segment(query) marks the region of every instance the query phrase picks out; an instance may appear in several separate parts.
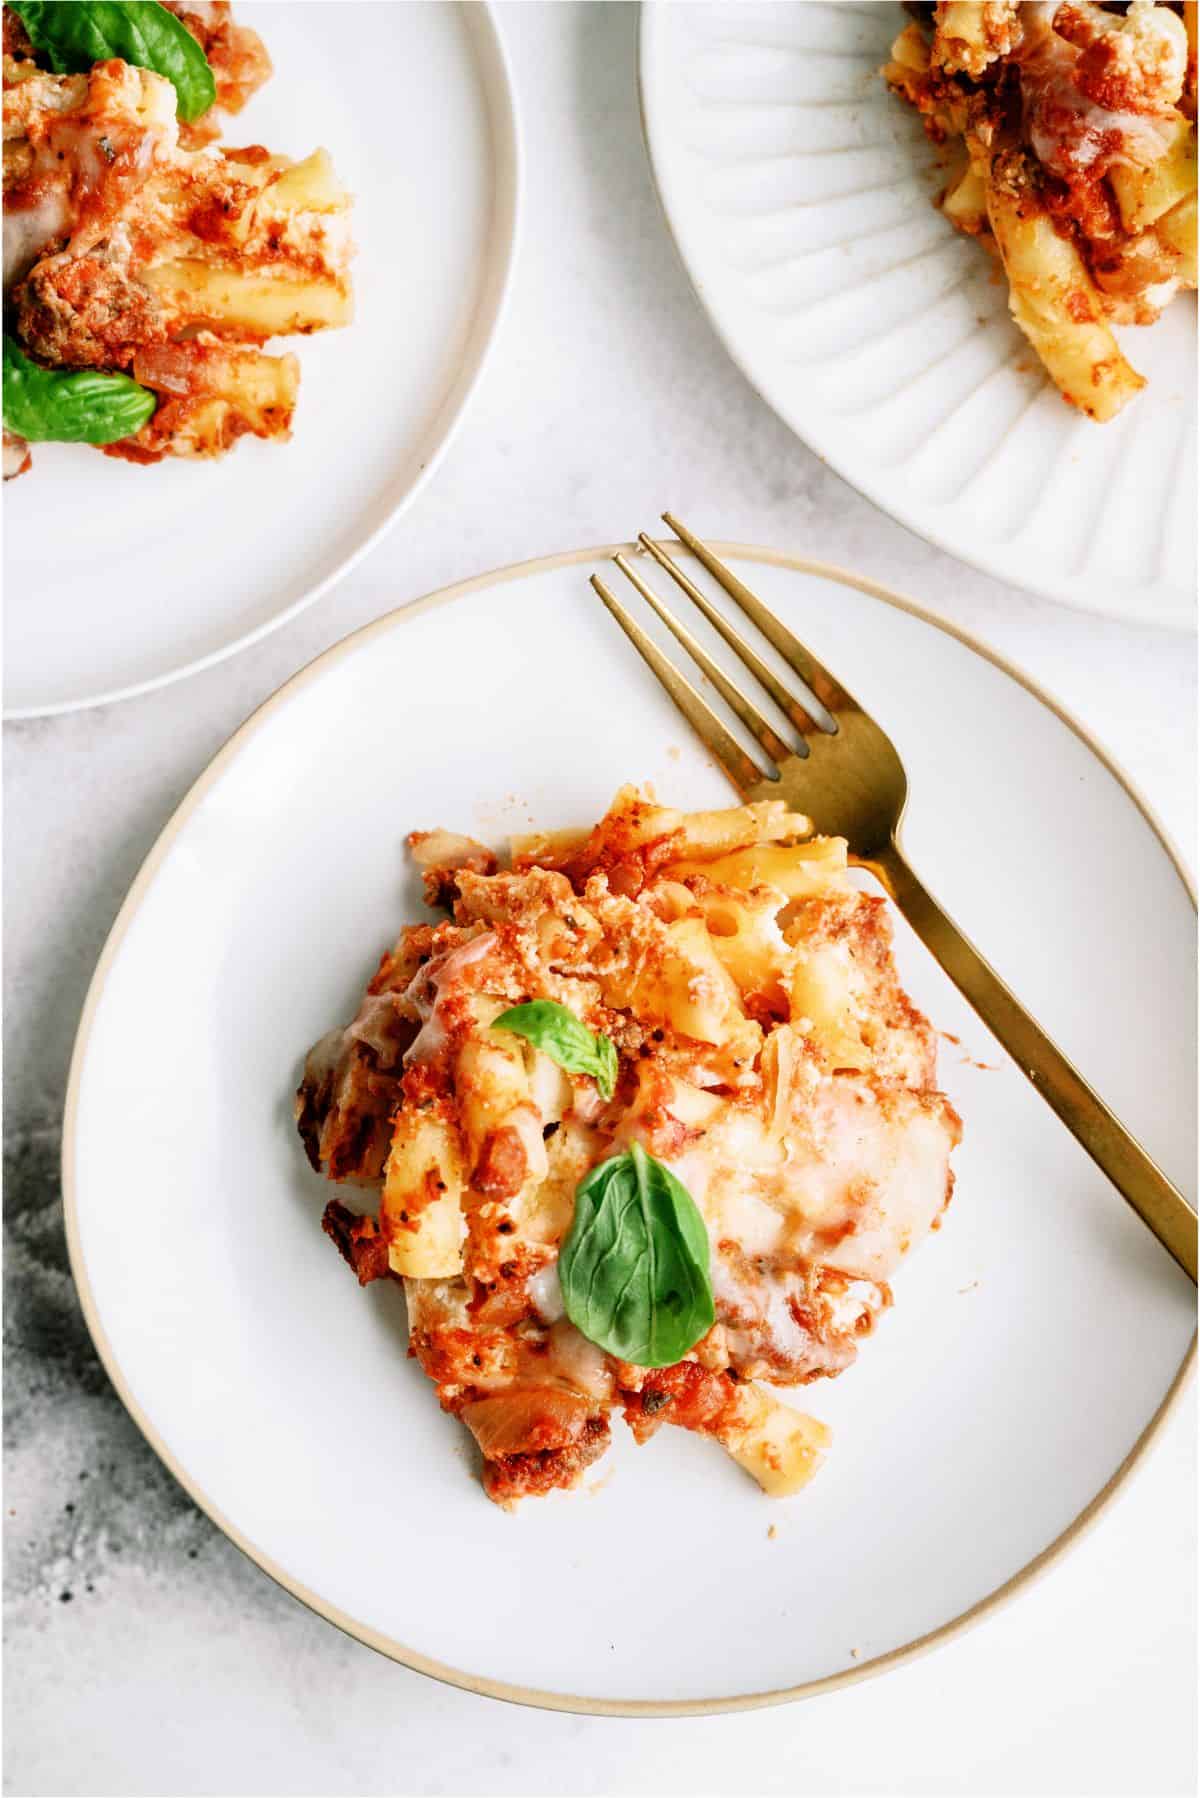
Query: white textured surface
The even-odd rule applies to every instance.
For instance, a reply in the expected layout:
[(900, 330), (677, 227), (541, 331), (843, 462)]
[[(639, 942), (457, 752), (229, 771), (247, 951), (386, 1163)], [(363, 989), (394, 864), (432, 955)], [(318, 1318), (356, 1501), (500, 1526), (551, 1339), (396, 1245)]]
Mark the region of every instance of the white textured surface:
[(1150, 384), (1117, 419), (1100, 428), (1064, 404), (1007, 314), (1007, 288), (989, 257), (934, 210), (932, 200), (946, 184), (947, 153), (928, 142), (916, 112), (886, 91), (878, 72), (905, 17), (900, 5), (822, 0), (650, 5), (643, 9), (641, 70), (648, 137), (666, 212), (698, 291), (736, 360), (783, 418), (855, 485), (913, 528), (985, 570), (1067, 603), (1134, 619), (1187, 624), (1195, 615), (1196, 366), (1194, 297), (1184, 296), (1151, 328), (1122, 332), (1124, 352)]
[[(633, 7), (501, 7), (524, 113), (529, 165), (527, 232), (511, 311), (464, 432), (416, 508), (344, 587), (268, 642), (183, 686), (115, 709), (6, 731), (7, 1130), (9, 1134), (8, 1477), (7, 1788), (14, 1793), (733, 1793), (1186, 1793), (1194, 1788), (1195, 1429), (1189, 1405), (1111, 1515), (1058, 1571), (984, 1627), (910, 1669), (797, 1708), (704, 1722), (627, 1724), (523, 1713), (431, 1685), (346, 1640), (287, 1598), (199, 1519), (125, 1418), (91, 1356), (64, 1273), (53, 1164), (67, 1057), (91, 967), (138, 863), (188, 784), (243, 715), (297, 666), (358, 623), (436, 586), (511, 560), (626, 534), (668, 503), (707, 532), (819, 553), (920, 595), (1025, 664), (1112, 746), (1192, 854), (1194, 651), (1187, 639), (1069, 615), (976, 575), (898, 528), (824, 469), (752, 394), (713, 339), (663, 231), (638, 134)], [(1082, 869), (1082, 879), (1136, 879), (1136, 870)], [(165, 1006), (161, 1054), (184, 1025)]]

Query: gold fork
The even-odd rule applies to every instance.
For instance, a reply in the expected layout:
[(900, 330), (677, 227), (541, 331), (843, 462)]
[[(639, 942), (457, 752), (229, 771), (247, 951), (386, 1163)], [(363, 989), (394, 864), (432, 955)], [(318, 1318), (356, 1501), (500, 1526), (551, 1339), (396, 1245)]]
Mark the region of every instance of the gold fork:
[(662, 514), (666, 525), (747, 615), (829, 715), (825, 724), (799, 702), (729, 619), (707, 597), (663, 546), (642, 532), (638, 542), (703, 614), (800, 734), (803, 754), (786, 745), (750, 696), (719, 667), (623, 553), (614, 562), (684, 648), (765, 752), (770, 771), (765, 776), (689, 681), (681, 674), (597, 575), (590, 578), (597, 593), (744, 799), (782, 797), (812, 817), (818, 833), (846, 838), (852, 861), (873, 873), (954, 983), (1024, 1074), (1188, 1275), (1197, 1279), (1197, 1217), (1195, 1211), (1029, 1014), (918, 879), (900, 850), (899, 830), (907, 796), (906, 772), (891, 741), (832, 674), (709, 548), (669, 513)]

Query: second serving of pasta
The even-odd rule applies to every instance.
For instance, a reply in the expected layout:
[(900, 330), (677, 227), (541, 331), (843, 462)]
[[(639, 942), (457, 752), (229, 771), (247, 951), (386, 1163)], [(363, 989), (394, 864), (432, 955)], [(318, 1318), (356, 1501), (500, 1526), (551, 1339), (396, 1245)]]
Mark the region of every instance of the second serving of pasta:
[(1197, 7), (1194, 0), (1175, 6), (1143, 0), (1112, 10), (1085, 0), (940, 0), (940, 4), (911, 6), (915, 18), (896, 39), (884, 75), (892, 89), (920, 110), (927, 133), (948, 152), (947, 181), (938, 204), (948, 219), (999, 259), (1009, 284), (1011, 316), (1066, 399), (1097, 422), (1112, 419), (1146, 384), (1114, 336), (1113, 326), (1152, 324), (1180, 289), (1196, 289), (1197, 182), (1196, 177)]

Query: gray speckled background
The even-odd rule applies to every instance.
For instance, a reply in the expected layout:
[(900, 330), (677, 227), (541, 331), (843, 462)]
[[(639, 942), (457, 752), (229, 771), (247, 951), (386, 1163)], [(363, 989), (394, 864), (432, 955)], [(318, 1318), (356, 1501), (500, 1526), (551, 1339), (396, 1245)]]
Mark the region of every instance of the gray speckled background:
[(845, 486), (775, 421), (716, 344), (667, 242), (644, 161), (635, 99), (633, 6), (500, 6), (522, 105), (527, 153), (526, 235), (512, 303), (484, 381), (449, 457), (416, 507), (344, 586), (256, 649), (163, 695), (5, 731), (5, 1251), (6, 1791), (19, 1794), (609, 1792), (1186, 1792), (1194, 1786), (1194, 1413), (1186, 1406), (1127, 1495), (1060, 1570), (992, 1622), (909, 1669), (795, 1709), (678, 1724), (637, 1724), (529, 1714), (438, 1687), (375, 1656), (308, 1613), (237, 1553), (191, 1505), (127, 1419), (91, 1349), (67, 1269), (58, 1184), (59, 1123), (71, 1044), (91, 971), (130, 880), (178, 800), (233, 727), (294, 669), (361, 622), (433, 588), (507, 562), (631, 534), (670, 503), (709, 533), (805, 550), (871, 574), (940, 608), (1026, 666), (1094, 728), (1132, 772), (1190, 855), (1194, 820), (1194, 646), (1187, 640), (1078, 617), (1003, 588), (914, 539)]

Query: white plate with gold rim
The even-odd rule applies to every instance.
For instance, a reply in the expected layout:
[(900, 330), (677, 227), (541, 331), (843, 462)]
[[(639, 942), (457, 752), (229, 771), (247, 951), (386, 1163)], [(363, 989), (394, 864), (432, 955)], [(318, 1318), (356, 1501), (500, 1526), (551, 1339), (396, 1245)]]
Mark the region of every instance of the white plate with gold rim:
[[(402, 835), (438, 822), (484, 837), (596, 818), (623, 780), (648, 780), (680, 806), (720, 805), (733, 797), (586, 584), (608, 552), (596, 549), (485, 576), (369, 625), (300, 673), (247, 722), (199, 779), (140, 872), (104, 951), (80, 1025), (67, 1103), (63, 1179), (71, 1259), (90, 1327), (119, 1393), (166, 1464), (236, 1543), (315, 1610), (397, 1660), (471, 1689), (545, 1706), (619, 1712), (725, 1709), (796, 1695), (888, 1666), (981, 1615), (1069, 1544), (1131, 1470), (1180, 1386), (1194, 1332), (1194, 1291), (985, 1033), (906, 929), (897, 931), (901, 973), (916, 1000), (947, 1033), (941, 1076), (966, 1122), (951, 1210), (896, 1281), (896, 1303), (847, 1375), (804, 1390), (803, 1405), (833, 1426), (832, 1454), (816, 1480), (792, 1501), (772, 1503), (710, 1443), (667, 1431), (639, 1451), (623, 1429), (582, 1490), (500, 1513), (481, 1494), (466, 1437), (405, 1353), (405, 1306), (398, 1286), (358, 1287), (319, 1228), (327, 1187), (308, 1169), (291, 1120), (291, 1097), (307, 1045), (352, 1009), (382, 946), (422, 910)], [(1152, 817), (1096, 746), (1018, 673), (931, 616), (848, 576), (763, 551), (725, 549), (755, 588), (839, 674), (893, 735), (912, 779), (907, 844), (922, 875), (1178, 1182), (1191, 1182), (1194, 1138), (1194, 909), (1183, 873)]]
[(4, 710), (10, 719), (67, 711), (144, 692), (210, 665), (261, 637), (325, 593), (368, 551), (431, 476), (470, 399), (500, 319), (515, 252), (519, 182), (518, 127), (507, 60), (490, 6), (319, 0), (292, 6), (240, 0), (238, 14), (261, 32), (274, 63), (274, 76), (225, 133), (229, 143), (259, 142), (297, 157), (323, 143), (354, 199), (355, 318), (347, 328), (271, 345), (298, 353), (302, 382), (291, 442), (244, 441), (218, 462), (137, 468), (80, 445), (35, 445), (33, 470), (5, 489)]
[(899, 4), (827, 0), (729, 0), (716, 4), (645, 4), (641, 23), (640, 84), (647, 144), (664, 211), (695, 289), (732, 358), (785, 422), (849, 482), (911, 529), (987, 573), (1059, 602), (1132, 620), (1196, 628), (1196, 297), (1180, 296), (1154, 326), (1121, 332), (1125, 352), (1150, 384), (1116, 420), (1099, 427), (1063, 403), (1006, 313), (1006, 287), (979, 246), (956, 231), (932, 206), (946, 174), (914, 111), (887, 92), (878, 73), (906, 16)]

